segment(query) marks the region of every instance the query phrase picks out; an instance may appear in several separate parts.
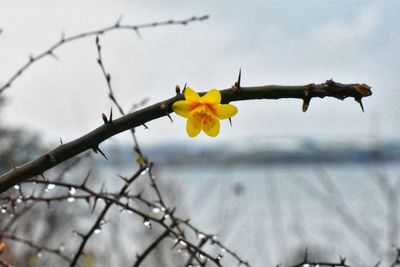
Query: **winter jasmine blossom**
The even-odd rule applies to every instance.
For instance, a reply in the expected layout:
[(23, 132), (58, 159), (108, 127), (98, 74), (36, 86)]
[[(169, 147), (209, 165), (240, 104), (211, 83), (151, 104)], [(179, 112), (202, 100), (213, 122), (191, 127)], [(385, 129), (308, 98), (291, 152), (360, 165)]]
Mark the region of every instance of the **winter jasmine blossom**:
[(194, 137), (198, 135), (203, 130), (208, 136), (214, 137), (218, 135), (220, 130), (220, 124), (219, 120), (228, 119), (235, 115), (238, 111), (235, 106), (228, 104), (221, 104), (221, 93), (216, 89), (212, 89), (204, 95), (200, 97), (198, 93), (188, 87), (187, 87), (184, 93), (185, 97), (185, 100), (176, 101), (172, 107), (173, 111), (179, 115), (187, 119), (186, 129), (189, 136)]

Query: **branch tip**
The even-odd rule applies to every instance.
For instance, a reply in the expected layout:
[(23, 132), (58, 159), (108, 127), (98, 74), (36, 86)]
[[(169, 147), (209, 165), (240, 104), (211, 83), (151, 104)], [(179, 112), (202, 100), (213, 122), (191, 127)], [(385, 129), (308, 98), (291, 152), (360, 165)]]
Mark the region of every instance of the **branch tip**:
[(181, 90), (179, 85), (178, 83), (175, 87), (175, 91), (178, 96), (181, 92)]
[(109, 122), (108, 121), (107, 117), (103, 112), (102, 114), (102, 118), (105, 124)]

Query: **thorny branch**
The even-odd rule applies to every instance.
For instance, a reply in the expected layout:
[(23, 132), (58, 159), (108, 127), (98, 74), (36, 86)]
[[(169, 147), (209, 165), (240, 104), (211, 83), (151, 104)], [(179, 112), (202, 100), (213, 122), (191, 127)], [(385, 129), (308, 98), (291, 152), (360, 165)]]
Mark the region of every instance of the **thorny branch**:
[(52, 45), (47, 49), (35, 56), (30, 55), (28, 61), (22, 66), (6, 81), (4, 85), (0, 86), (0, 96), (7, 88), (11, 87), (12, 83), (20, 76), (30, 67), (36, 62), (48, 56), (51, 56), (58, 59), (55, 53), (57, 49), (67, 43), (88, 37), (93, 36), (101, 35), (115, 30), (133, 30), (140, 36), (140, 29), (159, 27), (159, 26), (176, 25), (182, 25), (184, 26), (192, 22), (205, 20), (209, 18), (208, 14), (203, 16), (193, 16), (193, 17), (181, 20), (171, 20), (156, 22), (141, 24), (133, 25), (129, 25), (121, 24), (120, 19), (112, 25), (99, 29), (78, 34), (67, 37), (62, 33), (60, 40)]
[[(71, 142), (59, 145), (58, 147), (36, 159), (19, 167), (14, 168), (8, 172), (0, 176), (0, 193), (6, 190), (22, 181), (43, 173), (64, 161), (90, 149), (102, 152), (98, 149), (100, 143), (119, 133), (133, 128), (142, 125), (147, 122), (169, 115), (172, 111), (172, 104), (176, 101), (181, 100), (185, 97), (181, 94), (179, 94), (174, 97), (139, 110), (125, 115), (115, 120), (107, 120), (103, 125), (83, 136)], [(311, 84), (299, 86), (288, 86), (270, 85), (254, 87), (234, 87), (221, 91), (222, 103), (228, 103), (234, 101), (257, 99), (266, 99), (297, 98), (304, 100), (303, 111), (306, 111), (311, 99), (317, 97), (334, 97), (342, 100), (348, 97), (353, 97), (357, 102), (361, 103), (361, 99), (372, 94), (369, 86), (365, 84), (344, 84), (329, 80), (324, 83), (318, 84)]]
[(137, 259), (133, 266), (134, 267), (139, 267), (141, 264), (145, 259), (157, 246), (160, 243), (169, 235), (169, 231), (167, 230), (166, 230), (156, 239), (145, 249), (143, 253), (136, 256), (136, 260)]
[(10, 240), (16, 242), (21, 243), (30, 247), (34, 249), (39, 253), (46, 252), (55, 255), (59, 257), (65, 261), (69, 262), (71, 261), (69, 257), (63, 253), (61, 249), (55, 249), (42, 246), (36, 244), (30, 240), (28, 240), (18, 237), (14, 235), (2, 234), (4, 235), (0, 235), (0, 240), (3, 239)]
[[(119, 207), (120, 211), (127, 211), (142, 218), (145, 226), (151, 227), (152, 223), (156, 224), (164, 228), (163, 234), (158, 237), (142, 254), (137, 257), (137, 261), (134, 266), (139, 266), (148, 255), (164, 238), (169, 237), (174, 238), (175, 246), (179, 245), (182, 250), (187, 250), (191, 256), (195, 258), (200, 264), (204, 263), (204, 259), (214, 262), (216, 266), (221, 266), (220, 261), (221, 255), (215, 257), (193, 244), (185, 235), (184, 230), (180, 227), (185, 227), (201, 234), (196, 234), (196, 238), (217, 246), (224, 250), (235, 258), (241, 264), (250, 265), (215, 239), (213, 235), (205, 234), (201, 231), (188, 222), (190, 221), (178, 218), (174, 215), (175, 209), (166, 206), (161, 194), (157, 196), (156, 202), (145, 199), (141, 193), (134, 195), (130, 194), (127, 190), (130, 185), (141, 175), (147, 172), (149, 177), (152, 181), (151, 188), (158, 188), (151, 172), (152, 164), (141, 167), (130, 179), (123, 178), (124, 183), (118, 193), (108, 193), (103, 190), (97, 191), (90, 189), (87, 185), (89, 179), (89, 175), (80, 183), (72, 183), (57, 181), (34, 180), (22, 182), (21, 187), (25, 184), (32, 184), (48, 186), (61, 189), (65, 188), (67, 190), (59, 190), (61, 194), (47, 197), (35, 196), (33, 192), (30, 196), (24, 195), (20, 189), (18, 197), (8, 197), (0, 199), (4, 201), (9, 201), (8, 206), (14, 206), (17, 200), (20, 206), (25, 203), (42, 201), (48, 204), (72, 197), (77, 200), (80, 199), (85, 200), (92, 204), (91, 210), (94, 210), (98, 200), (103, 200), (106, 204), (98, 216), (95, 222), (86, 234), (76, 233), (83, 238), (73, 260), (69, 260), (70, 266), (76, 266), (79, 258), (83, 253), (85, 245), (95, 231), (101, 228), (104, 224), (106, 214), (113, 205)], [(143, 211), (133, 207), (129, 202), (122, 201), (123, 197), (137, 202), (144, 203), (149, 209), (154, 211), (157, 207), (157, 216), (153, 216)], [(55, 253), (58, 249), (50, 249), (36, 245), (32, 247), (38, 251), (47, 251)], [(72, 188), (77, 192), (87, 193), (83, 194), (72, 195), (68, 192)], [(16, 237), (13, 235), (7, 235), (7, 238)], [(88, 201), (89, 198), (95, 199), (92, 202)], [(12, 212), (13, 208), (6, 212)], [(18, 241), (18, 237), (13, 239)], [(201, 257), (197, 256), (198, 253)]]

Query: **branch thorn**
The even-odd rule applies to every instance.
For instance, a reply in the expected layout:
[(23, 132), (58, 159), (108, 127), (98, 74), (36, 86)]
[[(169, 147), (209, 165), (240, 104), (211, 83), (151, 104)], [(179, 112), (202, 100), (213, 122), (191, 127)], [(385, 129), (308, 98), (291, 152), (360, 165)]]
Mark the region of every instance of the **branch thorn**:
[(109, 122), (111, 123), (113, 119), (112, 117), (113, 115), (112, 108), (111, 106), (109, 118)]
[(360, 97), (355, 97), (355, 102), (356, 100), (357, 104), (358, 102), (362, 110), (363, 113), (364, 111), (364, 106), (363, 108), (362, 98)]
[(241, 85), (241, 69), (240, 67), (238, 78), (237, 80), (231, 88), (233, 92), (237, 92), (240, 89)]
[(43, 181), (47, 183), (48, 181), (45, 177), (43, 173), (41, 173), (40, 176), (42, 177)]
[(48, 54), (49, 55), (55, 59), (55, 60), (60, 61), (58, 57), (55, 55), (53, 51), (49, 51)]
[(305, 112), (307, 111), (310, 103), (311, 98), (307, 97), (308, 98), (303, 98), (303, 100), (302, 111)]
[(115, 25), (117, 27), (119, 27), (122, 19), (123, 17), (123, 15), (121, 14), (118, 19)]
[(184, 94), (187, 86), (187, 83), (185, 81), (184, 87), (182, 91), (183, 95)]
[(240, 89), (241, 85), (241, 69), (240, 67), (239, 71), (237, 83), (237, 88)]
[(93, 149), (93, 150), (96, 154), (99, 153), (107, 160), (108, 160), (108, 159), (105, 154), (99, 147), (100, 146), (96, 146), (91, 148)]

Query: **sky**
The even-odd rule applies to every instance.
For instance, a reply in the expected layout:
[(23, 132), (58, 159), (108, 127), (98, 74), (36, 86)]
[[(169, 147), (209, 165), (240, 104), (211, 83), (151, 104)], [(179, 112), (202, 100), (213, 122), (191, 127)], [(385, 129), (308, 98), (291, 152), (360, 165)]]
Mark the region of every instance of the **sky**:
[[(117, 98), (126, 110), (144, 99), (148, 99), (147, 105), (169, 98), (175, 94), (175, 85), (186, 83), (196, 91), (206, 91), (212, 88), (227, 89), (233, 84), (241, 67), (243, 86), (272, 84), (293, 85), (323, 82), (331, 78), (342, 83), (365, 83), (371, 86), (373, 95), (364, 100), (365, 114), (353, 99), (313, 99), (307, 113), (302, 113), (300, 100), (265, 100), (234, 102), (240, 111), (233, 119), (233, 127), (226, 121), (222, 122), (220, 135), (214, 139), (202, 134), (192, 140), (185, 132), (185, 120), (172, 113), (173, 124), (166, 117), (148, 123), (149, 131), (139, 126), (137, 133), (139, 140), (145, 144), (180, 142), (190, 144), (217, 144), (223, 142), (235, 144), (267, 142), (271, 140), (320, 139), (331, 141), (367, 142), (397, 140), (400, 128), (400, 92), (398, 71), (400, 67), (400, 17), (400, 1), (191, 1), (106, 1), (102, 0), (72, 1), (27, 0), (15, 1), (0, 0), (0, 84), (4, 82), (26, 62), (30, 54), (38, 54), (59, 40), (62, 32), (67, 36), (112, 25), (122, 16), (121, 24), (136, 24), (173, 19), (179, 20), (195, 16), (209, 15), (210, 19), (185, 26), (170, 26), (140, 30), (140, 37), (132, 31), (114, 31), (100, 37), (105, 67), (111, 74), (113, 87)], [(1, 123), (14, 127), (24, 127), (39, 134), (46, 143), (57, 143), (60, 136), (66, 143), (102, 125), (101, 112), (108, 113), (112, 104), (108, 98), (106, 83), (96, 62), (97, 57), (94, 36), (64, 45), (54, 52), (59, 60), (48, 57), (34, 64), (3, 94), (8, 101), (2, 112)], [(112, 140), (128, 140), (130, 134), (124, 133)]]

